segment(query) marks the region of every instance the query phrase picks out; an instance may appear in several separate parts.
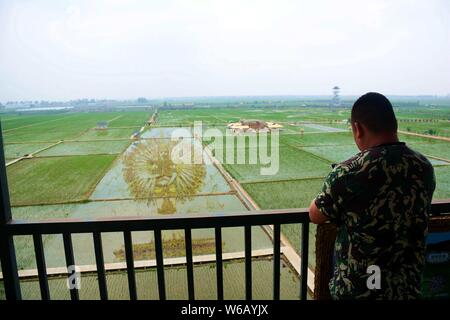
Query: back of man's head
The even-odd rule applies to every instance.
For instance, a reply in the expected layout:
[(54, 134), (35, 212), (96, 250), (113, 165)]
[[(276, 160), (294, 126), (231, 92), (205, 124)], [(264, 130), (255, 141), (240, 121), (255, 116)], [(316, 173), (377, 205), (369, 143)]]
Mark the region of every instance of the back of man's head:
[(385, 133), (396, 132), (398, 127), (397, 124), (397, 120), (394, 113), (393, 108), (389, 100), (382, 94), (374, 92), (369, 92), (357, 99), (353, 106), (351, 113), (351, 119), (352, 123), (358, 122), (366, 127), (370, 131), (374, 133)]

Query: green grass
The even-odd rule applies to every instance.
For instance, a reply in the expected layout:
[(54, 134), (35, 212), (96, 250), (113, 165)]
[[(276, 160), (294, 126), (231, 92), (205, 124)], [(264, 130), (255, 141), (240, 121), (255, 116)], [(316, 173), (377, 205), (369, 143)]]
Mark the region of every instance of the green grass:
[(27, 159), (19, 162), (7, 168), (8, 179), (11, 201), (12, 205), (26, 205), (46, 203), (57, 203), (87, 200), (95, 185), (109, 167), (116, 156), (110, 155), (98, 155), (96, 156), (81, 156)]
[(438, 199), (450, 199), (450, 166), (444, 166), (440, 167), (434, 167), (436, 179), (436, 189), (434, 194), (433, 199), (437, 200)]

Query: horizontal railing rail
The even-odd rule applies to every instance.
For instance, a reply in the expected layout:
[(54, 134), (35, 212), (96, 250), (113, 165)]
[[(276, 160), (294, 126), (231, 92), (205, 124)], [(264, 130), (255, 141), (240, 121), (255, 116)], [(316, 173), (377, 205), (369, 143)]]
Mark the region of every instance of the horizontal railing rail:
[[(279, 224), (285, 224), (309, 222), (308, 208), (293, 208), (291, 209), (263, 210), (239, 212), (215, 213), (198, 214), (165, 216), (152, 216), (146, 217), (138, 216), (116, 217), (92, 218), (76, 219), (72, 218), (56, 219), (51, 219), (38, 221), (22, 220), (9, 220), (5, 226), (5, 233), (12, 235), (31, 235), (35, 233), (43, 233), (47, 234), (62, 233), (66, 231), (73, 233), (78, 233), (134, 231), (141, 231), (158, 229), (167, 230), (183, 229), (187, 227), (194, 228), (232, 227), (258, 225), (271, 225), (275, 222)], [(437, 216), (443, 213), (450, 213), (450, 199), (434, 200), (431, 207), (431, 215)]]
[(445, 214), (450, 213), (450, 199), (442, 199), (440, 200), (436, 200), (432, 202), (431, 210), (431, 214), (434, 216), (438, 216), (442, 214)]
[(41, 233), (44, 229), (46, 234), (62, 233), (68, 231), (72, 233), (91, 233), (95, 231), (101, 232), (140, 231), (152, 230), (156, 229), (167, 230), (183, 229), (188, 227), (194, 228), (232, 227), (258, 225), (273, 225), (274, 223), (283, 224), (309, 222), (308, 209), (302, 208), (294, 208), (292, 209), (266, 210), (253, 211), (183, 215), (163, 216), (154, 216), (144, 217), (140, 216), (95, 218), (77, 219), (70, 218), (35, 221), (11, 220), (7, 222), (5, 231), (9, 234), (14, 235), (29, 235), (35, 233)]

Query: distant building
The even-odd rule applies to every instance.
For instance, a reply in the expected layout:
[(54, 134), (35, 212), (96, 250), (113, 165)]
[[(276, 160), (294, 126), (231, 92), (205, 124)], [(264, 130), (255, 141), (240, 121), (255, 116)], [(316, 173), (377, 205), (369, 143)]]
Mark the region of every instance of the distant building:
[(260, 120), (241, 120), (241, 121), (233, 123), (228, 124), (228, 128), (231, 132), (239, 134), (240, 133), (248, 133), (265, 132), (269, 132), (275, 129), (279, 129), (283, 127), (282, 125), (272, 122), (268, 122)]
[(96, 130), (104, 130), (108, 128), (108, 122), (106, 121), (99, 121), (101, 122), (97, 122)]

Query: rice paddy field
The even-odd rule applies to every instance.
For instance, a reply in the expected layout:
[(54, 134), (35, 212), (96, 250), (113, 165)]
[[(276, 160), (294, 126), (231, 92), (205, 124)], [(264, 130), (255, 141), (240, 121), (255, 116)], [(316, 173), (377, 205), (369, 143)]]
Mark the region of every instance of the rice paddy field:
[[(94, 112), (26, 115), (10, 114), (1, 117), (9, 188), (13, 217), (22, 220), (38, 220), (68, 218), (205, 214), (210, 215), (253, 209), (227, 180), (227, 174), (235, 179), (261, 209), (307, 207), (320, 190), (324, 179), (333, 164), (345, 160), (358, 152), (347, 124), (350, 110), (345, 108), (296, 107), (282, 108), (241, 107), (235, 108), (159, 109), (150, 108), (144, 111)], [(241, 119), (256, 119), (277, 122), (283, 126), (279, 135), (279, 169), (274, 175), (262, 175), (261, 154), (252, 146), (237, 147), (224, 145), (222, 154), (233, 153), (230, 159), (236, 159), (238, 153), (248, 160), (243, 164), (222, 160), (221, 168), (209, 162), (209, 152), (202, 152), (202, 164), (174, 165), (168, 156), (173, 147), (172, 134), (181, 128), (192, 133), (192, 126), (200, 121), (204, 129), (213, 129), (226, 134), (226, 125)], [(401, 130), (400, 139), (429, 158), (435, 169), (437, 184), (434, 199), (450, 199), (450, 141), (430, 136), (448, 137), (450, 109), (442, 107), (435, 110), (398, 108), (396, 112)], [(65, 266), (62, 237), (58, 235), (45, 235), (43, 239), (47, 266), (52, 268)], [(76, 264), (95, 265), (92, 235), (73, 235)], [(31, 236), (15, 237), (16, 253), (20, 269), (35, 269), (36, 265)], [(111, 233), (102, 235), (106, 263), (124, 262), (122, 234)], [(154, 259), (152, 232), (133, 232), (134, 260)], [(202, 288), (196, 291), (201, 297), (214, 295), (214, 267), (206, 264), (196, 267), (196, 284)], [(184, 237), (182, 229), (163, 233), (165, 257), (179, 257), (184, 255)], [(214, 230), (193, 230), (193, 249), (195, 256), (214, 253)], [(222, 247), (225, 253), (244, 251), (242, 228), (224, 228)], [(270, 263), (263, 259), (256, 262), (255, 295), (263, 297), (270, 291), (261, 284), (271, 278)], [(230, 298), (239, 298), (244, 284), (242, 261), (229, 262), (229, 269), (237, 268), (236, 277), (229, 275), (232, 289), (227, 290)], [(252, 250), (272, 248), (271, 236), (262, 227), (253, 227)], [(299, 278), (288, 268), (283, 268), (282, 283), (286, 288), (285, 298), (295, 297)], [(300, 244), (300, 225), (284, 225), (281, 232), (298, 252)], [(25, 279), (21, 285), (29, 299), (40, 298), (36, 280)], [(81, 294), (85, 299), (99, 296), (94, 275), (86, 274), (86, 283), (93, 288)], [(62, 293), (63, 279), (55, 277), (49, 283), (58, 298), (65, 298), (68, 292)], [(314, 245), (315, 227), (310, 227), (309, 268), (314, 270), (315, 258)], [(137, 281), (156, 282), (155, 271), (151, 269), (137, 272)], [(107, 279), (121, 287), (126, 283), (126, 272), (112, 272)], [(180, 282), (182, 267), (170, 269), (167, 281)], [(184, 298), (185, 286), (174, 287), (170, 296)], [(171, 184), (174, 171), (184, 179), (185, 183)], [(143, 298), (154, 299), (152, 293), (138, 289)], [(119, 299), (127, 298), (125, 292), (116, 292), (111, 296)], [(155, 124), (146, 123), (153, 114), (157, 115)], [(211, 140), (204, 139), (203, 145), (212, 148)], [(182, 139), (194, 144), (196, 139), (192, 137)], [(253, 156), (257, 163), (248, 163)], [(274, 138), (269, 135), (269, 146)], [(212, 154), (217, 156), (217, 150), (212, 150)]]
[[(264, 258), (253, 259), (252, 277), (253, 281), (253, 298), (260, 300), (271, 300), (273, 295), (273, 288), (272, 277), (266, 277), (272, 273), (273, 261), (269, 258)], [(244, 300), (245, 296), (244, 267), (243, 259), (224, 263), (224, 298), (228, 300)], [(216, 272), (214, 263), (206, 263), (194, 266), (194, 278), (195, 298), (201, 300), (215, 300), (217, 296), (216, 285)], [(179, 266), (169, 266), (165, 268), (166, 286), (167, 300), (188, 300), (186, 268)], [(136, 270), (137, 296), (139, 300), (159, 300), (156, 268)], [(285, 300), (299, 300), (299, 279), (287, 262), (282, 261), (280, 271), (280, 299)], [(126, 271), (111, 271), (106, 274), (109, 300), (129, 300), (129, 293), (126, 289), (128, 284)], [(98, 300), (100, 295), (98, 286), (96, 273), (84, 273), (82, 277), (82, 286), (79, 293), (81, 300)], [(51, 299), (70, 300), (70, 296), (66, 286), (66, 276), (49, 277), (49, 287)], [(33, 279), (22, 280), (21, 287), (24, 300), (40, 300), (39, 284)], [(0, 297), (5, 296), (0, 286)]]

